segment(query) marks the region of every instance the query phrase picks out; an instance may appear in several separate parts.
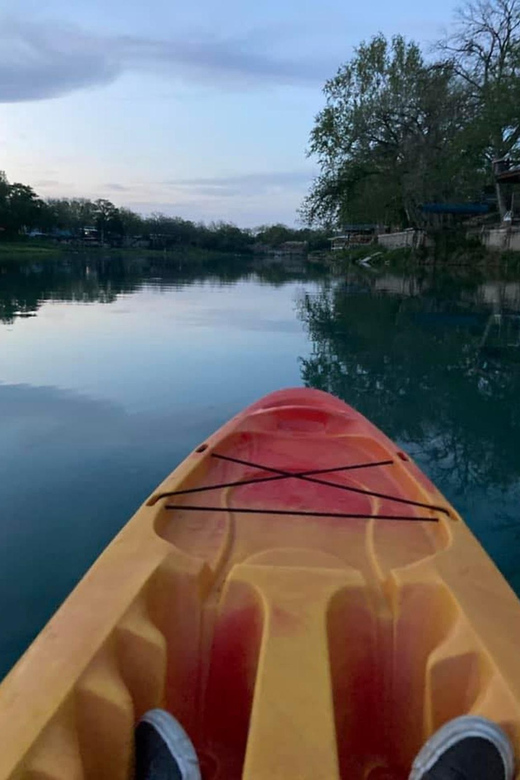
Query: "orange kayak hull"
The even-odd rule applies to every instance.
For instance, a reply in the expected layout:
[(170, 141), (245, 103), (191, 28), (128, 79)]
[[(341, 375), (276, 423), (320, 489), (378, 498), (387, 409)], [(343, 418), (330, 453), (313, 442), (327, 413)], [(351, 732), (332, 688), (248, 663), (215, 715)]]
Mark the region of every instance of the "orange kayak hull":
[(134, 723), (148, 708), (165, 707), (179, 719), (195, 744), (205, 777), (217, 780), (294, 778), (405, 778), (420, 744), (448, 719), (467, 713), (482, 714), (500, 723), (520, 748), (520, 602), (460, 517), (411, 459), (358, 412), (322, 391), (290, 389), (271, 394), (239, 414), (201, 445), (159, 486), (100, 557), (0, 686), (0, 778), (23, 778), (121, 780), (132, 777)]

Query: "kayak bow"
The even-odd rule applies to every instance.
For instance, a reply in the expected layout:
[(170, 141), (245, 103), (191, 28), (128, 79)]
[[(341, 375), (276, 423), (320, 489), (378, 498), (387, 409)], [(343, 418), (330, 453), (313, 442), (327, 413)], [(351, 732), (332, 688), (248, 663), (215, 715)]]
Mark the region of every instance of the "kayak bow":
[(199, 447), (160, 485), (99, 558), (0, 686), (0, 778), (123, 780), (132, 776), (134, 723), (151, 707), (165, 707), (181, 722), (196, 746), (206, 780), (405, 777), (421, 743), (447, 720), (465, 713), (481, 714), (499, 723), (520, 747), (520, 602), (454, 509), (404, 453), (359, 413), (326, 393), (297, 388), (271, 394), (239, 414)]

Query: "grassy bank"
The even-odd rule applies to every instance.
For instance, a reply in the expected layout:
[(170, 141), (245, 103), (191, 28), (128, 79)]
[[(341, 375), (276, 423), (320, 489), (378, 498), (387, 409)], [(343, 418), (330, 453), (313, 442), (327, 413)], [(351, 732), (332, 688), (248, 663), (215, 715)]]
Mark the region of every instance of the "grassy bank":
[(52, 245), (43, 242), (13, 241), (0, 241), (0, 256), (9, 256), (25, 258), (45, 256), (55, 256), (63, 253), (64, 247), (57, 245)]
[[(0, 241), (0, 257), (4, 257), (26, 259), (52, 257), (63, 255), (74, 255), (94, 258), (115, 256), (122, 257), (159, 258), (198, 263), (228, 259), (232, 257), (240, 258), (241, 256), (232, 252), (224, 252), (193, 247), (181, 246), (170, 250), (135, 248), (100, 247), (87, 247), (62, 244), (52, 244), (47, 242), (21, 241)], [(242, 256), (246, 259), (252, 256)]]

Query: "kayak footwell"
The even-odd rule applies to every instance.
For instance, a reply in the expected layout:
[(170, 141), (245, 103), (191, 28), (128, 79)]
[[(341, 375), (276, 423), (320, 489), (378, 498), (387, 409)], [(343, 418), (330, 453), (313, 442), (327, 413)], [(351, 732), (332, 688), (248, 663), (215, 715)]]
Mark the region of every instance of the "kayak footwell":
[(516, 658), (520, 641), (520, 604), (458, 515), (403, 452), (353, 409), (318, 391), (294, 390), (273, 394), (238, 416), (194, 452), (156, 491), (104, 553), (0, 688), (0, 731), (9, 736), (0, 764), (0, 777), (62, 780), (131, 778), (133, 724), (147, 709), (163, 705), (179, 719), (195, 744), (206, 780), (297, 778), (396, 780), (407, 777), (413, 758), (425, 740), (446, 720), (471, 711), (500, 722), (518, 747), (520, 739), (520, 672)]

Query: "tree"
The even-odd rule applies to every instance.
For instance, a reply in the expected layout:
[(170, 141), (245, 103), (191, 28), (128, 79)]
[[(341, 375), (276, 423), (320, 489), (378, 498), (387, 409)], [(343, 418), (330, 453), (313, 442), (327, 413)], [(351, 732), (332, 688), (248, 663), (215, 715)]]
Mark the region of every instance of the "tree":
[(29, 229), (38, 226), (44, 209), (44, 204), (31, 187), (20, 183), (14, 183), (9, 186), (5, 202), (5, 209), (6, 229), (9, 234), (15, 235), (19, 233), (24, 229)]
[(196, 245), (206, 229), (205, 226), (196, 226), (193, 222), (177, 217), (168, 216), (158, 212), (155, 212), (145, 220), (146, 230), (152, 238), (154, 245), (158, 248), (166, 248), (170, 246), (181, 245)]
[(243, 253), (248, 251), (252, 242), (252, 237), (248, 231), (242, 230), (233, 224), (220, 221), (211, 223), (206, 231), (204, 243), (205, 248), (212, 249), (223, 252)]
[(0, 171), (0, 228), (2, 232), (6, 231), (8, 223), (8, 197), (10, 186), (4, 171)]
[(45, 205), (30, 186), (19, 183), (10, 184), (4, 172), (0, 170), (0, 227), (7, 236), (15, 236), (25, 229), (29, 229), (40, 226), (47, 218)]
[(501, 158), (519, 149), (520, 139), (520, 0), (471, 0), (456, 12), (454, 31), (439, 46), (440, 51), (444, 54), (465, 87), (465, 93), (472, 110), (472, 122), (467, 136), (477, 145), (488, 159)]
[(91, 200), (83, 198), (61, 199), (51, 199), (47, 200), (47, 205), (52, 214), (50, 227), (55, 228), (71, 230), (74, 234), (79, 234), (84, 227), (95, 225), (96, 215), (96, 206)]
[(281, 223), (277, 223), (272, 225), (264, 225), (258, 228), (256, 232), (256, 239), (259, 243), (274, 247), (278, 246), (287, 241), (296, 240), (295, 235), (296, 231)]
[[(520, 0), (471, 0), (456, 12), (455, 28), (452, 34), (439, 44), (439, 49), (448, 59), (465, 88), (472, 119), (465, 132), (465, 148), (472, 148), (480, 159), (480, 166), (489, 171), (491, 162), (518, 153), (520, 147)], [(501, 216), (506, 212), (500, 188), (495, 182), (498, 206)]]
[(94, 213), (96, 226), (101, 235), (101, 241), (104, 241), (105, 236), (115, 233), (122, 234), (122, 225), (117, 207), (107, 199), (99, 199), (94, 202), (95, 211)]
[(390, 41), (380, 34), (356, 48), (353, 58), (341, 67), (336, 76), (325, 84), (326, 107), (318, 114), (311, 136), (309, 153), (317, 157), (322, 170), (302, 208), (304, 218), (310, 223), (333, 223), (351, 221), (416, 224), (419, 219), (418, 207), (423, 200), (445, 198), (456, 184), (471, 192), (474, 177), (453, 160), (462, 151), (457, 148), (457, 138), (467, 122), (467, 110), (463, 85), (458, 82), (451, 62), (426, 63), (418, 45), (398, 35)]
[(137, 236), (142, 234), (145, 229), (145, 222), (142, 216), (127, 208), (119, 207), (119, 217), (124, 235), (129, 236)]

